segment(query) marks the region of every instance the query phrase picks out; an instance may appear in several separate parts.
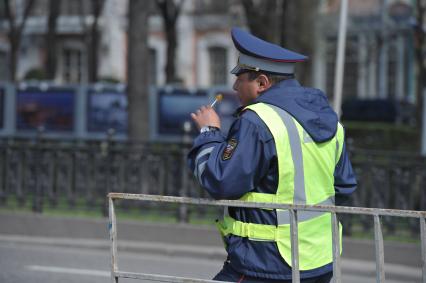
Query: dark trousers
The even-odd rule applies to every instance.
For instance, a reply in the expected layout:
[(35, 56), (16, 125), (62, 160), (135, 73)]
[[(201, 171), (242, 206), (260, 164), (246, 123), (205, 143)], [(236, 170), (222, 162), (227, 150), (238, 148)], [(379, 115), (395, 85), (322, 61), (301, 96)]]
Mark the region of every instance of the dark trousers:
[[(235, 282), (242, 283), (291, 283), (293, 280), (281, 280), (273, 279), (259, 278), (243, 275), (232, 269), (226, 262), (223, 268), (212, 280), (223, 281)], [(309, 278), (300, 280), (301, 283), (329, 283), (333, 275), (331, 271), (328, 273), (324, 274), (317, 277)]]

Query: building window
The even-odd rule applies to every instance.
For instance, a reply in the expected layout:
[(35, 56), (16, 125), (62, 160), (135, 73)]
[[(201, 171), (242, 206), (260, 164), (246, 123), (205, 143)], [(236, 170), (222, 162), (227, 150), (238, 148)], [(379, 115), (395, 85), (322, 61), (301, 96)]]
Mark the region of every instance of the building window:
[(196, 13), (196, 14), (205, 13), (212, 13), (210, 14), (217, 13), (223, 13), (221, 14), (228, 12), (229, 10), (230, 3), (228, 3), (228, 1), (205, 0), (203, 1), (194, 1), (194, 9)]
[(82, 76), (83, 71), (83, 67), (82, 60), (83, 60), (82, 51), (78, 49), (65, 48), (63, 51), (63, 78), (64, 82), (69, 83), (78, 83), (82, 81), (83, 75)]
[(86, 7), (84, 7), (88, 5), (85, 3), (86, 5), (82, 4), (84, 3), (82, 0), (67, 0), (65, 1), (61, 1), (62, 6), (61, 8), (62, 14), (70, 16), (82, 15), (86, 13), (87, 11)]
[(3, 19), (1, 20), (6, 19), (6, 11), (4, 1), (0, 1), (0, 18)]
[(153, 48), (149, 48), (149, 84), (154, 86), (157, 85), (157, 69), (156, 65), (157, 59), (157, 53), (155, 49)]
[(30, 13), (31, 16), (46, 16), (48, 13), (49, 9), (49, 5), (48, 0), (37, 0), (39, 1), (35, 1), (34, 5), (31, 10)]
[(210, 67), (210, 84), (213, 85), (223, 85), (227, 84), (227, 52), (225, 48), (219, 47), (210, 47), (208, 53), (209, 51)]

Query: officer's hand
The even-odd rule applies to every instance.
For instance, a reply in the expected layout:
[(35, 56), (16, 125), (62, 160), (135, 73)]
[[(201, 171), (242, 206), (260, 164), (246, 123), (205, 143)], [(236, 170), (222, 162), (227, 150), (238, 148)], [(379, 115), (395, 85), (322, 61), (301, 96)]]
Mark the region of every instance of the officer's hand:
[(194, 121), (199, 129), (205, 126), (211, 126), (215, 127), (220, 128), (220, 119), (216, 112), (212, 107), (208, 106), (202, 106), (202, 107), (195, 112), (196, 113), (191, 113), (191, 117)]

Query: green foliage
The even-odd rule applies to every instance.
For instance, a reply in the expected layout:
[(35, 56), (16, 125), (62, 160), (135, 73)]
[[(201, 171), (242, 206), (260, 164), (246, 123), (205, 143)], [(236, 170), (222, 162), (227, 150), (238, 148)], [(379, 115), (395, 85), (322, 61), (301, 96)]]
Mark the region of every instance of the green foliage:
[(344, 122), (347, 143), (354, 148), (359, 148), (373, 150), (405, 151), (414, 152), (418, 152), (420, 147), (420, 142), (421, 132), (419, 128), (405, 125), (398, 125), (386, 123), (360, 122)]
[(121, 83), (120, 79), (119, 79), (115, 77), (109, 76), (104, 76), (99, 79), (99, 82), (109, 83), (113, 83), (113, 84), (117, 83)]
[(33, 68), (28, 71), (27, 72), (24, 77), (25, 80), (46, 80), (47, 78), (47, 76), (44, 70), (39, 68)]
[[(121, 220), (128, 220), (155, 223), (178, 223), (177, 214), (179, 208), (179, 204), (169, 204), (166, 206), (150, 206), (149, 203), (138, 203), (131, 201), (125, 205), (125, 201), (115, 200), (115, 206), (117, 218)], [(90, 219), (100, 219), (106, 217), (102, 213), (102, 205), (106, 205), (106, 203), (101, 203), (99, 200), (88, 206), (87, 200), (83, 198), (78, 198), (72, 203), (65, 197), (59, 198), (57, 202), (52, 203), (47, 196), (43, 200), (43, 210), (42, 214), (47, 216), (74, 217)], [(10, 196), (4, 203), (0, 203), (0, 212), (15, 213), (33, 213), (32, 208), (33, 201), (32, 196), (21, 202), (16, 196)], [(190, 215), (189, 220), (189, 224), (208, 225), (214, 226), (214, 221), (217, 217), (217, 209), (212, 208), (206, 209), (204, 213), (200, 215), (195, 211), (195, 207), (189, 206)]]

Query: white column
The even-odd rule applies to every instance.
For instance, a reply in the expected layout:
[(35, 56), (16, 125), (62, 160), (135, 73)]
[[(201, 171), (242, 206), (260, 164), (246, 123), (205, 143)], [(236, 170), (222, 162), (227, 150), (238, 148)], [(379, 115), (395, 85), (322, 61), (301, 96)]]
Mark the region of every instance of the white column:
[(374, 33), (369, 36), (369, 46), (368, 51), (369, 49), (368, 64), (369, 64), (368, 69), (368, 92), (367, 94), (369, 98), (372, 98), (377, 97), (377, 78), (376, 80), (377, 74), (376, 76), (377, 68), (377, 42), (374, 37)]
[(192, 10), (192, 2), (185, 1), (183, 5), (177, 24), (177, 34), (178, 48), (176, 51), (176, 76), (182, 79), (186, 87), (194, 87), (195, 82), (195, 78), (192, 71), (194, 59), (195, 56), (192, 56), (193, 45), (194, 43), (193, 18), (191, 14)]
[(313, 82), (313, 86), (316, 88), (324, 90), (326, 89), (327, 59), (326, 46), (326, 42), (325, 40), (320, 38), (318, 36), (315, 45), (316, 46), (314, 56), (312, 72)]
[(388, 53), (389, 49), (388, 35), (387, 9), (387, 0), (381, 0), (381, 33), (380, 35), (381, 39), (381, 43), (379, 57), (379, 89), (378, 93), (380, 98), (384, 98), (388, 97), (388, 69), (389, 57)]
[[(314, 50), (313, 64), (312, 73), (313, 83), (313, 87), (326, 91), (327, 66), (327, 42), (324, 35), (321, 31), (321, 25), (318, 24), (314, 26), (315, 30), (315, 44), (316, 48)], [(325, 17), (327, 6), (327, 0), (320, 0), (319, 2), (317, 14), (320, 17)], [(331, 93), (327, 95), (332, 95)]]
[[(103, 13), (100, 22), (100, 28), (102, 34), (99, 55), (99, 77), (112, 77), (124, 81), (126, 74), (126, 36), (126, 30), (122, 23), (123, 18), (127, 9), (123, 9), (121, 0), (107, 0), (104, 5)], [(104, 48), (106, 52), (101, 52)]]
[(228, 45), (227, 50), (227, 72), (228, 76), (227, 81), (229, 87), (232, 88), (233, 85), (235, 80), (236, 76), (230, 73), (231, 70), (236, 66), (238, 58), (238, 52), (234, 46), (232, 45)]
[(156, 74), (156, 83), (160, 86), (165, 84), (166, 79), (164, 69), (165, 71), (166, 58), (165, 54), (166, 54), (167, 43), (165, 41), (163, 37), (158, 36), (154, 35), (150, 35), (148, 40), (148, 44), (149, 48), (151, 48), (155, 50), (156, 54), (155, 70)]
[(366, 98), (367, 96), (367, 73), (368, 69), (367, 60), (367, 53), (368, 49), (366, 37), (365, 35), (361, 33), (358, 37), (358, 77), (357, 81), (358, 97), (361, 98)]

